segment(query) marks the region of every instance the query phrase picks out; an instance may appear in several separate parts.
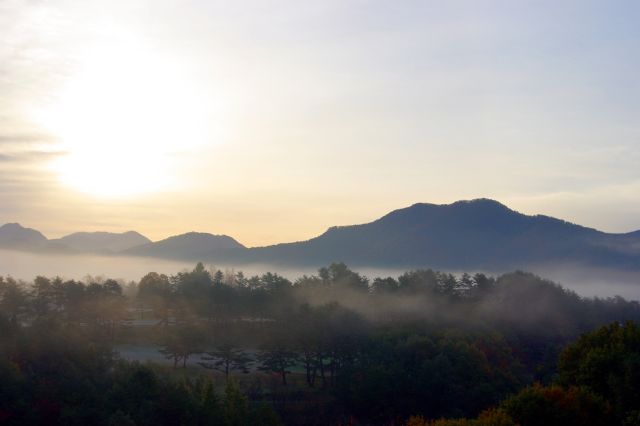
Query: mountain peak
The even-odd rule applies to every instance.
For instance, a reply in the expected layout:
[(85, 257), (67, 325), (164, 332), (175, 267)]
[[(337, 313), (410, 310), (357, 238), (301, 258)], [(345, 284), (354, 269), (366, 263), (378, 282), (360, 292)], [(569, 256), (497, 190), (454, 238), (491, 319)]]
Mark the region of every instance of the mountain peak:
[(8, 230), (12, 230), (27, 229), (20, 224), (16, 222), (17, 223), (7, 223), (1, 226), (0, 225), (0, 229)]
[(31, 247), (40, 245), (46, 242), (47, 238), (38, 231), (33, 229), (24, 227), (18, 223), (8, 223), (0, 227), (0, 245), (7, 246)]
[(495, 200), (487, 198), (475, 198), (477, 199), (463, 200), (459, 200), (448, 205), (453, 206), (460, 206), (481, 207), (497, 207), (502, 209), (511, 210), (505, 205)]
[(417, 203), (405, 208), (392, 211), (375, 222), (390, 223), (412, 223), (428, 221), (429, 222), (440, 222), (444, 220), (448, 221), (457, 218), (462, 221), (469, 220), (477, 221), (483, 218), (492, 221), (501, 220), (507, 217), (511, 218), (522, 215), (510, 209), (502, 203), (491, 199), (483, 198), (469, 200), (462, 200), (447, 204)]
[(191, 231), (184, 233), (169, 237), (161, 241), (174, 240), (211, 240), (220, 240), (233, 241), (240, 245), (236, 240), (231, 237), (227, 235), (221, 234), (215, 234), (204, 232)]
[(63, 244), (71, 249), (83, 252), (112, 253), (117, 252), (151, 242), (148, 238), (135, 231), (131, 231), (120, 233), (116, 233), (100, 231), (94, 232), (76, 232), (63, 237), (54, 241)]
[(238, 251), (245, 250), (244, 246), (230, 236), (191, 231), (183, 234), (172, 236), (163, 240), (142, 245), (132, 248), (124, 252), (132, 255), (170, 258), (196, 259), (202, 261), (210, 260), (221, 254)]
[(392, 211), (390, 214), (399, 211), (414, 211), (418, 210), (423, 211), (431, 209), (447, 208), (460, 209), (490, 209), (508, 211), (514, 211), (505, 205), (495, 200), (487, 198), (475, 198), (477, 199), (461, 200), (446, 204), (424, 203), (416, 203), (408, 207)]

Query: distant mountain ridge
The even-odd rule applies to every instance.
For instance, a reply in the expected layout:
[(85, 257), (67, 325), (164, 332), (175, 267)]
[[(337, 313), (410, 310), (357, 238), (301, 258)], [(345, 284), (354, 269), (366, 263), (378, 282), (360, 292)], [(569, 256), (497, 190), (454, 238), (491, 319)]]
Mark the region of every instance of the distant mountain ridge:
[[(317, 237), (304, 241), (261, 247), (247, 248), (229, 236), (192, 232), (153, 242), (138, 234), (146, 242), (115, 251), (117, 254), (234, 264), (263, 263), (290, 266), (322, 266), (334, 261), (340, 261), (356, 266), (409, 268), (416, 267), (430, 267), (444, 269), (480, 269), (489, 271), (518, 268), (553, 263), (577, 264), (632, 269), (640, 269), (640, 231), (618, 234), (607, 233), (544, 215), (529, 216), (519, 213), (496, 201), (488, 199), (476, 199), (441, 205), (421, 203), (393, 211), (374, 221), (364, 224), (332, 227)], [(71, 246), (72, 235), (54, 241)], [(7, 247), (4, 243), (0, 232), (0, 246)]]
[(600, 265), (631, 266), (640, 259), (640, 250), (632, 250), (630, 244), (624, 242), (623, 234), (608, 234), (547, 216), (529, 216), (516, 212), (493, 200), (479, 199), (443, 205), (417, 203), (407, 208), (396, 210), (371, 223), (329, 228), (324, 234), (306, 241), (253, 249), (252, 260), (265, 262), (324, 263), (341, 260), (354, 265), (396, 267), (408, 267), (427, 266), (441, 268), (515, 268), (554, 261), (587, 263)]
[(91, 252), (114, 253), (120, 252), (138, 246), (150, 243), (151, 240), (137, 232), (132, 231), (121, 233), (97, 232), (78, 232), (62, 237), (63, 238), (48, 241), (54, 243), (58, 243), (71, 249), (82, 252), (88, 251)]
[(120, 233), (102, 232), (77, 232), (58, 239), (48, 239), (40, 232), (30, 228), (26, 228), (17, 223), (9, 223), (0, 227), (0, 248), (24, 250), (39, 252), (72, 254), (77, 253), (112, 254), (117, 253), (130, 248), (152, 242), (148, 238), (134, 231)]
[(7, 224), (0, 226), (0, 247), (11, 248), (31, 248), (43, 244), (47, 241), (46, 237), (40, 232), (30, 228), (25, 228), (17, 223), (7, 223)]
[(244, 252), (247, 248), (229, 236), (223, 235), (215, 235), (206, 233), (191, 232), (174, 236), (157, 242), (152, 242), (125, 250), (122, 254), (141, 256), (167, 258), (190, 260), (195, 259), (214, 259), (218, 256), (223, 255), (227, 257)]

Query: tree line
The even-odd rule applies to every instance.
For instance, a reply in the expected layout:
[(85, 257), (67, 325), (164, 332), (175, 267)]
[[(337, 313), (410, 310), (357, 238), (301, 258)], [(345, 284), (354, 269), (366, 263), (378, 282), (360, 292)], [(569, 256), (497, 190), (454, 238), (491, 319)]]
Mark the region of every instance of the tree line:
[[(222, 413), (228, 385), (245, 398), (252, 411), (288, 424), (388, 424), (444, 422), (456, 417), (461, 424), (497, 424), (495, 418), (527, 425), (515, 407), (552, 410), (542, 402), (550, 400), (562, 407), (584, 403), (618, 425), (632, 417), (633, 365), (622, 372), (615, 388), (625, 385), (629, 391), (625, 397), (610, 396), (594, 384), (587, 393), (582, 382), (570, 382), (578, 373), (568, 374), (562, 350), (582, 334), (605, 324), (640, 321), (640, 305), (622, 298), (586, 298), (530, 273), (516, 272), (494, 277), (483, 274), (450, 274), (427, 269), (408, 271), (397, 277), (368, 278), (337, 262), (293, 281), (272, 272), (246, 278), (241, 272), (208, 270), (203, 265), (169, 276), (151, 272), (132, 287), (111, 279), (81, 281), (39, 277), (30, 283), (0, 277), (0, 317), (8, 335), (25, 335), (22, 346), (0, 338), (8, 366), (3, 372), (11, 377), (14, 360), (24, 359), (28, 341), (37, 341), (35, 330), (57, 330), (58, 335), (82, 339), (84, 346), (108, 351), (117, 343), (153, 343), (170, 360), (173, 372), (143, 367), (166, 387), (155, 395), (175, 391), (202, 401), (206, 384), (195, 384), (194, 376), (214, 379), (218, 414)], [(109, 371), (135, 368), (114, 358)], [(126, 409), (121, 413), (135, 424), (147, 424)], [(37, 385), (31, 382), (12, 388), (11, 394)], [(593, 371), (602, 371), (613, 363), (609, 359)], [(588, 356), (576, 351), (574, 364)], [(9, 397), (5, 411), (19, 403)], [(188, 379), (178, 384), (170, 378), (176, 375)], [(72, 368), (73, 362), (62, 362), (63, 369)], [(185, 418), (179, 424), (199, 424)], [(118, 388), (130, 393), (122, 383)]]

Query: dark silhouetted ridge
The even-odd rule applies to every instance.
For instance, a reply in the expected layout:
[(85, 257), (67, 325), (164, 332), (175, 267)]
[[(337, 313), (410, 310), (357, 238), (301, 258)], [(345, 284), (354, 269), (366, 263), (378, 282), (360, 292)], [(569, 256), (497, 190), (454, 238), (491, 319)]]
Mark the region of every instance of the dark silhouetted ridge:
[(30, 228), (26, 228), (17, 223), (7, 223), (7, 224), (0, 226), (0, 247), (7, 248), (35, 249), (40, 247), (47, 242), (47, 238), (38, 231)]
[[(84, 250), (88, 247), (99, 247), (104, 252), (116, 252), (120, 254), (236, 264), (249, 263), (269, 263), (279, 265), (318, 267), (335, 261), (344, 262), (354, 266), (410, 268), (415, 267), (428, 267), (444, 269), (476, 269), (494, 271), (550, 264), (576, 264), (639, 269), (640, 265), (640, 231), (623, 234), (610, 234), (544, 215), (527, 215), (517, 212), (494, 200), (482, 198), (445, 204), (418, 203), (406, 208), (395, 210), (367, 224), (332, 227), (318, 237), (303, 241), (248, 249), (229, 236), (192, 232), (153, 242), (134, 232), (119, 234), (97, 233), (77, 233), (48, 243), (50, 248), (55, 241), (58, 250)], [(37, 247), (48, 240), (41, 234), (14, 224), (8, 224), (0, 228), (0, 246), (5, 247)]]
[(184, 234), (173, 236), (163, 240), (146, 244), (126, 250), (122, 253), (133, 255), (180, 259), (212, 260), (219, 256), (228, 256), (246, 250), (244, 246), (231, 237), (224, 235), (215, 235), (207, 233), (190, 232)]
[(307, 241), (250, 249), (249, 255), (250, 261), (263, 262), (323, 265), (334, 260), (356, 265), (386, 267), (399, 267), (474, 268), (492, 270), (555, 262), (577, 262), (598, 265), (632, 266), (637, 256), (629, 250), (630, 245), (617, 240), (615, 236), (546, 216), (530, 216), (519, 213), (496, 201), (488, 199), (476, 199), (441, 205), (420, 203), (394, 211), (370, 223), (360, 225), (333, 227), (321, 235)]
[(82, 252), (107, 253), (115, 253), (152, 242), (148, 238), (135, 231), (129, 231), (122, 233), (98, 232), (79, 232), (71, 234), (56, 240), (49, 240), (55, 242), (74, 250)]

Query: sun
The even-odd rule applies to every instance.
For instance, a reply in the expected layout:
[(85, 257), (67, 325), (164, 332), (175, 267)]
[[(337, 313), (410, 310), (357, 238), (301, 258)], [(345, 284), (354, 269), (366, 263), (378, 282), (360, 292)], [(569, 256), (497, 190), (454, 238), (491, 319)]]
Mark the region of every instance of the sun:
[(98, 48), (85, 57), (82, 65), (56, 97), (56, 101), (40, 116), (41, 120), (59, 141), (61, 151), (66, 153), (51, 165), (62, 183), (77, 190), (99, 197), (124, 197), (161, 191), (175, 184), (175, 157), (186, 151), (195, 149), (207, 140), (207, 108), (192, 79), (181, 69), (179, 61), (152, 54), (146, 49), (119, 45)]

